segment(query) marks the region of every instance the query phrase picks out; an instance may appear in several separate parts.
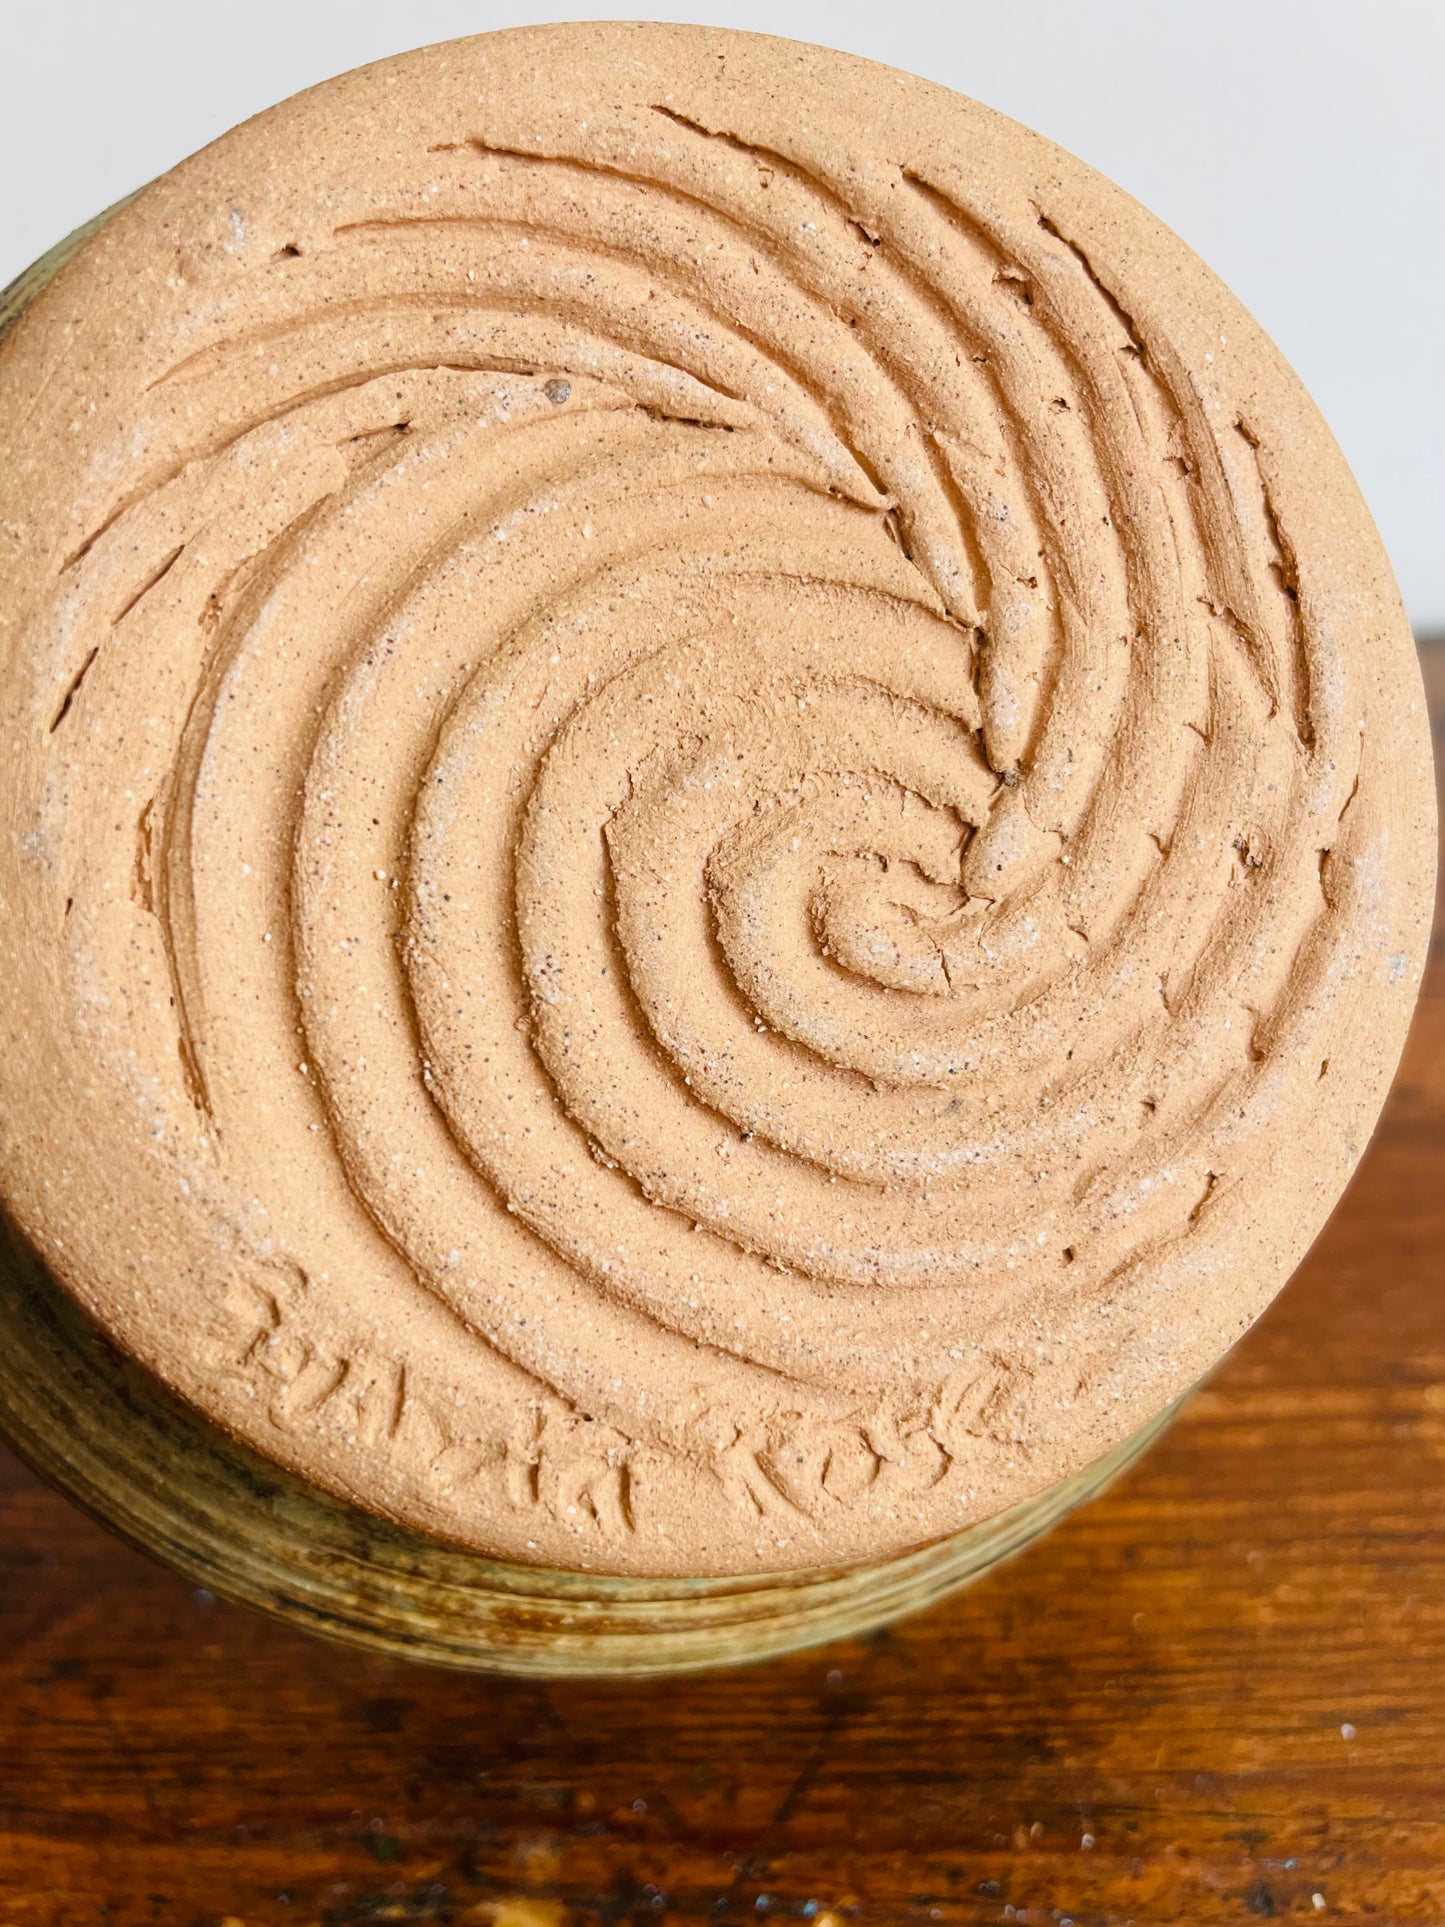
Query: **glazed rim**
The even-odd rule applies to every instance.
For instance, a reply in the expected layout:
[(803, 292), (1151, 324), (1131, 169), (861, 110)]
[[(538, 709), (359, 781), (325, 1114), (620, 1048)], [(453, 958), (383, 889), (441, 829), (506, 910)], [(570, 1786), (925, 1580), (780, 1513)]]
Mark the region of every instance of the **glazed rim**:
[(7, 519), (32, 537), (6, 564), (5, 675), (18, 694), (5, 894), (18, 907), (4, 1090), (6, 1195), (61, 1280), (139, 1360), (269, 1458), (404, 1523), (512, 1558), (605, 1571), (755, 1572), (880, 1555), (941, 1536), (1046, 1487), (1137, 1430), (1220, 1356), (1298, 1262), (1361, 1152), (1401, 1046), (1424, 955), (1434, 818), (1418, 669), (1380, 546), (1336, 449), (1279, 356), (1189, 251), (1123, 195), (1037, 137), (929, 84), (817, 48), (698, 29), (577, 27), (484, 36), (346, 75), (231, 133), (119, 212), (35, 304), (0, 360)]
[(216, 1594), (338, 1643), (459, 1670), (539, 1677), (644, 1676), (749, 1663), (869, 1630), (929, 1606), (1015, 1554), (1132, 1464), (1173, 1418), (1172, 1408), (1109, 1455), (1017, 1507), (922, 1550), (847, 1569), (724, 1578), (607, 1576), (510, 1565), (429, 1540), (369, 1515), (291, 1477), (214, 1427), (109, 1344), (0, 1223), (0, 1414), (7, 1436), (34, 1469), (113, 1530)]

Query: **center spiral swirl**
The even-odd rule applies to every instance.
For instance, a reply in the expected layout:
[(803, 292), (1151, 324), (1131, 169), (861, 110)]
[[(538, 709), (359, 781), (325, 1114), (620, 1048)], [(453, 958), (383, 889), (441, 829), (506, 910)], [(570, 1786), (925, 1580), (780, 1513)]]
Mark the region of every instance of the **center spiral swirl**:
[[(605, 1464), (613, 1481), (563, 1476), (555, 1498), (614, 1536), (637, 1530), (648, 1502), (613, 1476), (629, 1464), (709, 1466), (745, 1516), (806, 1522), (814, 1549), (915, 1538), (1037, 1484), (1069, 1460), (1040, 1417), (1089, 1406), (1089, 1449), (1184, 1387), (1243, 1321), (1222, 1279), (1285, 1270), (1320, 1210), (1265, 1236), (1258, 1209), (1362, 1020), (1358, 984), (1389, 979), (1394, 927), (1359, 670), (1289, 463), (1269, 447), (1270, 404), (1226, 377), (1109, 243), (1093, 177), (1025, 169), (1002, 134), (968, 123), (974, 173), (931, 142), (790, 114), (759, 84), (662, 86), (656, 60), (583, 116), (522, 75), (477, 96), (412, 57), (438, 99), (410, 98), (396, 154), (318, 190), (249, 174), (245, 129), (115, 219), (119, 247), (154, 248), (172, 195), (227, 209), (223, 255), (181, 259), (186, 319), (156, 326), (151, 366), (101, 423), (89, 514), (45, 614), (47, 807), (79, 839), (85, 793), (143, 803), (129, 888), (73, 887), (67, 923), (98, 1036), (121, 1022), (207, 1209), (359, 1307), (416, 1281), (498, 1359), (497, 1403), (542, 1412), (526, 1466)], [(273, 132), (306, 152), (316, 111), (293, 104)], [(374, 120), (380, 79), (350, 83)], [(145, 983), (122, 1020), (114, 983)], [(149, 674), (143, 718), (124, 692)]]

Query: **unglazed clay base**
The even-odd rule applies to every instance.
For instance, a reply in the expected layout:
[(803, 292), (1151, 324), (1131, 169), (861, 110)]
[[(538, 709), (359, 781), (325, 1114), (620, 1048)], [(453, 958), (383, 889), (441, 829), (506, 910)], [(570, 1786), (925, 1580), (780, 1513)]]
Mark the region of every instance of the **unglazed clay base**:
[(1423, 962), (1434, 847), (1425, 714), (1410, 639), (1378, 541), (1335, 446), (1277, 353), (1189, 251), (1117, 190), (1032, 134), (928, 83), (826, 51), (706, 29), (578, 26), (483, 36), (345, 75), (238, 129), (120, 209), (36, 298), (0, 346), (0, 682), (4, 703), (0, 1179), (8, 1208), (60, 1284), (123, 1350), (258, 1457), (407, 1531), (527, 1567), (693, 1580), (870, 1563), (950, 1538), (1108, 1462), (1217, 1360), (1289, 1275), (1358, 1161), (1398, 1055)]

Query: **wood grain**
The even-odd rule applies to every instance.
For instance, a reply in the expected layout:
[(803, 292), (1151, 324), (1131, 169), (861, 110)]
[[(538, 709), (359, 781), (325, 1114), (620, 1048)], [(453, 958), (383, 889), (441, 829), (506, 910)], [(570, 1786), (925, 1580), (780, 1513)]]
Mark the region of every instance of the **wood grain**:
[[(1345, 1201), (1287, 1292), (1139, 1469), (1041, 1545), (948, 1604), (880, 1636), (742, 1672), (656, 1683), (546, 1685), (453, 1677), (334, 1650), (209, 1600), (115, 1541), (7, 1458), (0, 1460), (0, 1921), (7, 1927), (221, 1927), (398, 1920), (557, 1927), (643, 1922), (992, 1923), (1083, 1927), (1330, 1918), (1439, 1927), (1445, 1914), (1445, 956), (1439, 913), (1431, 972), (1407, 1057), (1381, 1129)], [(1445, 643), (1423, 651), (1437, 720), (1445, 713)]]

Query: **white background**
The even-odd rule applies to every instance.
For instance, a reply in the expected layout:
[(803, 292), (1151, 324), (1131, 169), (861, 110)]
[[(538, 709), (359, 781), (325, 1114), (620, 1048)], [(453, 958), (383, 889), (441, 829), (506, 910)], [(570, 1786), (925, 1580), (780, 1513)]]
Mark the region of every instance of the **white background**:
[(1445, 0), (859, 0), (754, 0), (583, 8), (486, 0), (0, 0), (3, 111), (0, 115), (0, 176), (11, 186), (0, 211), (0, 285), (72, 227), (246, 116), (315, 81), (375, 57), (453, 35), (565, 17), (679, 18), (815, 40), (893, 63), (968, 93), (1036, 128), (1118, 181), (1173, 226), (1231, 285), (1286, 352), (1329, 418), (1381, 525), (1418, 632), (1445, 628)]

